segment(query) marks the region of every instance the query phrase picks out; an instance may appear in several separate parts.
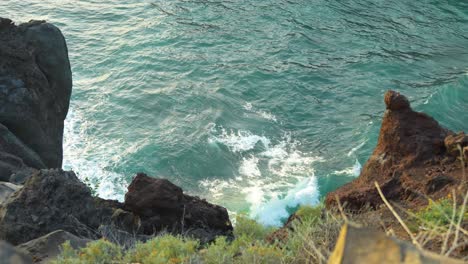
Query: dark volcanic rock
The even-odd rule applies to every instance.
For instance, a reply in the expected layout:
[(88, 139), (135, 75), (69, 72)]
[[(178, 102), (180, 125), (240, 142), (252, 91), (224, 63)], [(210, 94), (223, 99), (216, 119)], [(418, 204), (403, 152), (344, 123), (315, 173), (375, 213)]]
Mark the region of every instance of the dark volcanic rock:
[[(26, 165), (33, 168), (42, 169), (46, 167), (37, 153), (32, 150), (27, 146), (20, 140), (10, 131), (4, 126), (0, 123), (0, 152), (8, 153), (17, 157)], [(0, 162), (2, 159), (0, 156)]]
[[(15, 27), (9, 19), (0, 19), (0, 123), (7, 127), (17, 138), (36, 153), (37, 153), (45, 166), (51, 168), (60, 168), (62, 163), (62, 143), (64, 120), (68, 110), (72, 86), (72, 80), (67, 48), (64, 38), (59, 29), (52, 25), (44, 22), (35, 21)], [(27, 165), (37, 168), (44, 168), (44, 166), (31, 161), (18, 154)]]
[[(348, 209), (358, 210), (367, 203), (374, 207), (382, 203), (374, 185), (374, 181), (378, 182), (387, 198), (397, 200), (411, 200), (418, 196), (443, 190), (447, 186), (458, 183), (459, 177), (458, 173), (440, 178), (440, 174), (452, 167), (456, 169), (456, 160), (447, 159), (446, 138), (454, 133), (440, 126), (436, 120), (426, 114), (413, 111), (410, 106), (409, 101), (402, 95), (393, 91), (388, 91), (385, 96), (386, 111), (384, 115), (377, 145), (358, 178), (335, 191), (328, 194), (325, 202), (329, 207), (336, 204), (336, 196), (343, 203), (347, 203)], [(446, 165), (441, 165), (443, 160), (448, 161)]]
[(92, 197), (90, 191), (86, 185), (79, 181), (73, 172), (68, 172), (57, 169), (38, 171), (27, 180), (23, 188), (13, 194), (0, 209), (0, 238), (5, 240), (15, 245), (22, 243), (60, 229), (81, 237), (94, 239), (99, 237), (97, 230), (102, 223), (110, 223), (113, 210), (113, 206), (120, 206), (117, 202), (104, 200)]
[(182, 189), (178, 187), (166, 180), (153, 178), (141, 173), (134, 178), (128, 189), (129, 190), (125, 197), (125, 209), (132, 212), (140, 217), (140, 231), (144, 234), (151, 235), (161, 231), (166, 230), (170, 232), (193, 236), (205, 242), (213, 240), (216, 236), (223, 235), (231, 235), (232, 228), (226, 208), (211, 204), (198, 198), (183, 194)]
[(25, 166), (22, 160), (19, 158), (10, 154), (4, 152), (0, 152), (0, 181), (8, 181), (13, 173), (19, 170)]
[(128, 191), (125, 196), (125, 207), (131, 209), (132, 212), (142, 216), (152, 216), (163, 210), (178, 210), (182, 207), (183, 192), (181, 188), (173, 184), (169, 181), (165, 179), (156, 179), (149, 177), (144, 174), (138, 174), (129, 186)]
[(71, 247), (76, 250), (80, 248), (85, 247), (87, 243), (91, 242), (93, 240), (80, 238), (68, 232), (62, 230), (58, 230), (51, 233), (28, 242), (17, 246), (16, 248), (29, 253), (35, 263), (46, 263), (48, 262), (60, 254), (62, 244), (69, 241)]

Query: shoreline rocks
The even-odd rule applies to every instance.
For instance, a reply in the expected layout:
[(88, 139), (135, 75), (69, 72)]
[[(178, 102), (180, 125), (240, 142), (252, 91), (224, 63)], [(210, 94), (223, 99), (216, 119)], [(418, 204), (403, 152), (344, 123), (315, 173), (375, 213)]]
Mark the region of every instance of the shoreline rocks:
[(387, 91), (384, 100), (387, 109), (383, 118), (377, 145), (372, 154), (364, 166), (358, 178), (330, 193), (326, 197), (325, 202), (328, 208), (336, 206), (336, 199), (345, 204), (348, 210), (357, 211), (365, 206), (369, 205), (374, 208), (383, 203), (373, 183), (377, 181), (387, 199), (409, 203), (423, 203), (428, 195), (437, 198), (443, 197), (449, 191), (449, 187), (459, 184), (462, 180), (460, 163), (454, 156), (453, 147), (461, 142), (463, 148), (468, 141), (463, 132), (457, 136), (451, 131), (439, 125), (437, 121), (426, 114), (413, 111), (407, 98), (394, 91)]
[[(0, 25), (0, 76), (0, 123), (2, 132), (5, 126), (15, 137), (32, 151), (27, 151), (29, 159), (20, 154), (20, 158), (29, 166), (39, 169), (46, 168), (61, 168), (63, 152), (62, 147), (64, 121), (68, 110), (72, 87), (72, 77), (67, 48), (64, 37), (58, 28), (43, 21), (34, 21), (16, 26), (8, 19), (0, 18)], [(38, 162), (35, 152), (42, 161)], [(17, 155), (18, 153), (13, 152), (9, 154)]]
[(109, 223), (113, 212), (112, 207), (107, 206), (105, 202), (100, 202), (101, 199), (92, 197), (89, 188), (77, 178), (73, 172), (68, 172), (56, 169), (54, 170), (42, 170), (35, 173), (27, 180), (23, 187), (11, 195), (7, 201), (0, 208), (0, 238), (5, 240), (15, 245), (20, 244), (47, 234), (57, 230), (63, 230), (84, 238), (95, 239), (99, 238), (96, 231), (102, 223)]
[(147, 176), (147, 175), (139, 172), (128, 187), (128, 191), (125, 197), (124, 208), (139, 217), (139, 229), (142, 234), (149, 235), (165, 230), (172, 233), (192, 236), (199, 239), (204, 243), (213, 241), (218, 235), (231, 236), (233, 228), (226, 209), (220, 206), (214, 205), (209, 203), (204, 200), (184, 194), (181, 188), (164, 179), (159, 179)]

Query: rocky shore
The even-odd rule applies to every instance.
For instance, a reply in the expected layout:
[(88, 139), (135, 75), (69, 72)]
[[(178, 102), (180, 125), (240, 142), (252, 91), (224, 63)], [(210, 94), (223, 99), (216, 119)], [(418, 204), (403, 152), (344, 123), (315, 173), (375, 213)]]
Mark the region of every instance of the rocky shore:
[(150, 177), (144, 174), (137, 174), (128, 188), (124, 203), (92, 196), (89, 188), (77, 178), (74, 172), (61, 170), (63, 153), (62, 146), (64, 123), (68, 110), (72, 88), (72, 78), (65, 39), (58, 28), (43, 21), (34, 21), (16, 26), (11, 20), (0, 18), (0, 204), (0, 240), (0, 258), (8, 263), (25, 263), (46, 261), (59, 253), (59, 245), (70, 239), (72, 247), (79, 247), (92, 240), (104, 238), (124, 246), (130, 246), (137, 241), (144, 241), (162, 232), (193, 237), (205, 243), (213, 240), (220, 235), (232, 237), (232, 226), (225, 208), (211, 204), (202, 199), (184, 194), (182, 189), (167, 180)]
[[(71, 171), (61, 170), (63, 154), (62, 146), (64, 123), (68, 110), (72, 88), (72, 78), (65, 39), (58, 28), (43, 21), (33, 21), (20, 25), (14, 25), (11, 20), (0, 18), (0, 240), (0, 259), (8, 263), (47, 262), (59, 253), (59, 245), (68, 240), (73, 248), (80, 248), (90, 241), (102, 238), (129, 248), (137, 241), (145, 241), (163, 232), (197, 238), (203, 243), (211, 242), (218, 236), (232, 237), (233, 228), (225, 208), (211, 204), (202, 199), (184, 194), (183, 190), (169, 181), (138, 173), (129, 186), (124, 202), (93, 197), (89, 188)], [(377, 146), (357, 179), (328, 194), (325, 203), (330, 210), (336, 208), (339, 201), (348, 212), (359, 214), (367, 207), (372, 214), (381, 213), (383, 201), (375, 187), (375, 182), (379, 185), (386, 198), (407, 208), (415, 208), (427, 204), (427, 198), (438, 199), (447, 196), (454, 187), (461, 189), (457, 194), (464, 194), (467, 188), (463, 160), (468, 160), (468, 136), (462, 132), (456, 133), (440, 126), (437, 121), (425, 114), (412, 110), (408, 99), (395, 91), (387, 91), (384, 100), (386, 107)], [(285, 237), (281, 229), (270, 236), (272, 240)], [(395, 225), (395, 219), (384, 219), (389, 226)], [(288, 223), (298, 217), (293, 215)], [(287, 223), (284, 229), (291, 228)]]
[(407, 98), (394, 91), (388, 91), (385, 95), (386, 112), (383, 117), (378, 143), (372, 154), (364, 166), (360, 175), (357, 179), (328, 194), (325, 202), (329, 208), (335, 206), (337, 201), (346, 204), (347, 210), (358, 211), (365, 206), (369, 206), (375, 209), (379, 207), (383, 202), (379, 195), (375, 186), (375, 181), (379, 184), (386, 198), (392, 201), (396, 201), (411, 208), (427, 203), (428, 196), (435, 200), (447, 196), (455, 185), (467, 190), (467, 183), (463, 176), (462, 160), (468, 160), (468, 136), (463, 132), (456, 133), (440, 126), (438, 122), (426, 114), (413, 111)]

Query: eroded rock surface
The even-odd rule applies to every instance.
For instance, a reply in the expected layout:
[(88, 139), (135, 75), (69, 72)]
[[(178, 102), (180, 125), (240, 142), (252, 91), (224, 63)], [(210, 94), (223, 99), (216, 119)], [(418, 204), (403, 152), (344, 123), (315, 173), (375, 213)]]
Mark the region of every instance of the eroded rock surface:
[[(64, 37), (58, 28), (42, 21), (33, 21), (17, 26), (7, 19), (0, 18), (0, 120), (0, 132), (4, 130), (3, 126), (7, 127), (9, 131), (33, 152), (23, 149), (13, 148), (29, 155), (10, 153), (19, 157), (28, 165), (37, 168), (60, 168), (62, 163), (62, 144), (64, 120), (68, 111), (69, 104), (72, 87), (72, 78), (67, 48)], [(37, 160), (33, 153), (37, 153), (41, 161)], [(4, 142), (0, 142), (0, 151), (4, 146)]]
[(5, 240), (15, 245), (29, 241), (57, 230), (64, 230), (80, 237), (95, 239), (99, 237), (97, 230), (102, 223), (110, 223), (114, 205), (118, 206), (118, 202), (108, 201), (92, 197), (89, 188), (78, 179), (74, 173), (56, 169), (38, 171), (27, 180), (23, 188), (13, 194), (0, 209), (0, 238)]
[(223, 207), (211, 204), (199, 198), (183, 194), (183, 190), (166, 179), (156, 179), (140, 173), (133, 180), (129, 187), (125, 199), (124, 208), (128, 211), (132, 212), (140, 218), (140, 229), (143, 234), (154, 234), (160, 231), (165, 230), (176, 233), (180, 233), (193, 236), (200, 239), (205, 242), (212, 240), (217, 236), (222, 235), (230, 235), (232, 230), (232, 226), (228, 216), (227, 210)]
[(464, 133), (457, 136), (452, 132), (444, 128), (434, 119), (426, 114), (413, 111), (407, 98), (394, 91), (388, 91), (385, 96), (386, 111), (383, 118), (377, 145), (358, 178), (335, 191), (328, 194), (326, 200), (327, 207), (334, 206), (337, 198), (351, 210), (358, 210), (367, 204), (373, 207), (378, 206), (382, 201), (374, 185), (375, 181), (379, 183), (386, 198), (393, 200), (406, 201), (413, 201), (429, 194), (439, 197), (445, 194), (450, 186), (457, 185), (462, 181), (460, 163), (453, 156), (453, 150), (448, 151), (448, 145), (453, 149), (454, 142), (465, 142)]

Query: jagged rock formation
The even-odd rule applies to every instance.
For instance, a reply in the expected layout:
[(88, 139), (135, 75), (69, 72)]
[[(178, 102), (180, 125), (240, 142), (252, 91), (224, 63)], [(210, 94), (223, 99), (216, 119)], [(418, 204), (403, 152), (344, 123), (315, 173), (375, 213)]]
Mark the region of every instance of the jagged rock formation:
[(221, 235), (230, 235), (232, 230), (232, 226), (226, 209), (220, 206), (214, 205), (198, 198), (183, 194), (183, 192), (181, 188), (164, 179), (156, 179), (140, 173), (133, 180), (129, 187), (125, 199), (124, 208), (140, 218), (139, 224), (139, 228), (143, 234), (149, 235), (162, 230), (166, 229), (171, 232), (180, 233), (193, 236), (200, 239), (204, 242), (213, 241), (215, 237)]
[(108, 233), (108, 228), (102, 226), (112, 226), (117, 230), (114, 234), (125, 232), (130, 235), (154, 235), (162, 231), (193, 236), (207, 242), (212, 240), (219, 235), (231, 235), (232, 227), (226, 209), (184, 194), (180, 188), (165, 180), (151, 178), (143, 174), (138, 174), (130, 186), (126, 198), (125, 204), (114, 201), (92, 197), (89, 188), (79, 180), (73, 172), (56, 169), (37, 171), (28, 179), (23, 187), (11, 195), (0, 208), (0, 238), (5, 240), (15, 245), (29, 241), (57, 230), (63, 230), (83, 238), (96, 239)]
[(408, 100), (402, 95), (393, 91), (388, 91), (385, 96), (386, 111), (384, 115), (377, 145), (373, 153), (367, 162), (358, 178), (335, 191), (328, 194), (326, 200), (327, 207), (334, 206), (336, 202), (336, 197), (351, 210), (358, 210), (367, 204), (373, 207), (383, 203), (374, 186), (375, 181), (379, 183), (387, 199), (411, 202), (416, 202), (425, 195), (429, 194), (437, 198), (446, 194), (449, 186), (456, 185), (462, 181), (460, 163), (456, 160), (453, 149), (456, 144), (461, 143), (463, 148), (466, 144), (463, 136), (454, 137), (454, 133), (440, 126), (436, 120), (426, 114), (413, 111)]
[[(66, 43), (64, 38), (59, 29), (54, 26), (43, 21), (33, 21), (17, 26), (8, 19), (0, 18), (0, 125), (0, 151), (4, 151), (21, 159), (26, 165), (36, 168), (60, 168), (62, 164), (62, 146), (64, 119), (67, 115), (72, 87), (72, 78)], [(12, 132), (5, 138), (6, 129)]]
[(73, 172), (68, 172), (57, 169), (38, 171), (31, 176), (22, 188), (14, 193), (0, 208), (0, 238), (5, 240), (15, 245), (29, 241), (57, 230), (63, 230), (81, 237), (94, 239), (99, 238), (97, 230), (102, 223), (110, 223), (113, 212), (112, 208), (120, 205), (116, 202), (108, 201), (92, 197), (89, 188), (77, 178)]

